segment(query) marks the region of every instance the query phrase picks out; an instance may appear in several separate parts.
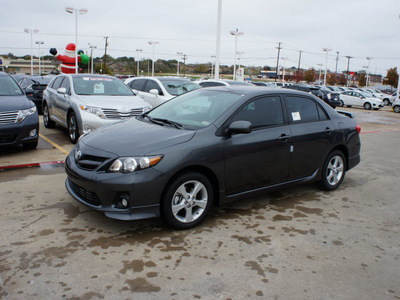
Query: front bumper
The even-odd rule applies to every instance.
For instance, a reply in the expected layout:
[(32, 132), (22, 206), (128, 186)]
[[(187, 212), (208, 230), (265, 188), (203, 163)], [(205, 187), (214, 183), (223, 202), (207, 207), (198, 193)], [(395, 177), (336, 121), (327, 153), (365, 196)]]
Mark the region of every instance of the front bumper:
[[(153, 168), (151, 168), (128, 174), (100, 172), (84, 170), (77, 166), (71, 153), (66, 159), (65, 164), (65, 169), (68, 177), (65, 184), (67, 190), (76, 200), (93, 209), (104, 213), (108, 217), (121, 220), (132, 220), (150, 218), (159, 216), (160, 202), (162, 198), (163, 191), (168, 181), (168, 177)], [(129, 196), (129, 205), (126, 209), (118, 208), (117, 202), (120, 196)]]
[[(34, 142), (39, 139), (39, 125), (38, 112), (28, 117), (20, 123), (6, 124), (0, 124), (0, 146), (13, 146), (21, 144), (26, 144)], [(30, 133), (32, 130), (36, 130), (36, 135), (30, 137)]]

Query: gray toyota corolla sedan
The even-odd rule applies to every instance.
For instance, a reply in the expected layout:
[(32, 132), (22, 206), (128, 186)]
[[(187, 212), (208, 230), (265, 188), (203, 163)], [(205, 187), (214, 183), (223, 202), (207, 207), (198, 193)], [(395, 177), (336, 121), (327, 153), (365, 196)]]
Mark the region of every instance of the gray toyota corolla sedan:
[(196, 90), (175, 98), (144, 114), (126, 122), (101, 128), (81, 138), (66, 159), (66, 189), (78, 201), (115, 219), (130, 220), (160, 216), (170, 225), (181, 230), (197, 226), (205, 217), (211, 206), (220, 204), (291, 184), (315, 180), (324, 190), (333, 190), (339, 187), (348, 171), (360, 162), (360, 128), (350, 113), (339, 113), (317, 97), (306, 93), (290, 90), (253, 87), (219, 87)]

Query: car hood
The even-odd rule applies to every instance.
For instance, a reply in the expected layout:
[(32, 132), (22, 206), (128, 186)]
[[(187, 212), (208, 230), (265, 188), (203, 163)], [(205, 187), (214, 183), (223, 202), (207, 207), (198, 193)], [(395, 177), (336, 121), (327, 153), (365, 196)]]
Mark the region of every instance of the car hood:
[(0, 96), (0, 112), (9, 111), (28, 109), (34, 106), (34, 103), (28, 99), (25, 95), (20, 95), (22, 96)]
[(127, 108), (140, 108), (145, 107), (150, 105), (141, 98), (137, 96), (96, 96), (98, 95), (90, 96), (84, 96), (78, 95), (78, 99), (85, 104), (90, 106), (94, 106), (102, 108), (118, 109)]
[(196, 131), (182, 130), (167, 126), (163, 126), (138, 120), (135, 117), (129, 120), (124, 121), (108, 126), (104, 126), (83, 137), (79, 142), (89, 146), (104, 151), (113, 153), (120, 157), (127, 156), (142, 156), (162, 149), (174, 145), (186, 142), (194, 136)]

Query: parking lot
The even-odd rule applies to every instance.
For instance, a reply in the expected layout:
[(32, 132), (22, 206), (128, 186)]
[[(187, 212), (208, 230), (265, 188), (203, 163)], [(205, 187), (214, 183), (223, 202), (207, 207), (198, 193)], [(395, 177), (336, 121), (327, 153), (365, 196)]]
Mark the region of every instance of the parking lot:
[(0, 151), (0, 226), (1, 230), (0, 259), (0, 299), (273, 299), (400, 299), (400, 186), (396, 183), (400, 170), (400, 116), (386, 107), (381, 111), (367, 111), (362, 109), (342, 108), (337, 109), (353, 112), (362, 128), (362, 148), (360, 165), (348, 172), (342, 186), (334, 192), (322, 192), (313, 184), (295, 186), (213, 209), (206, 221), (196, 228), (185, 231), (175, 231), (167, 227), (158, 219), (125, 222), (111, 219), (76, 202), (66, 191), (63, 164), (66, 155), (73, 147), (64, 128), (46, 129), (41, 122), (41, 137), (37, 150), (8, 149)]

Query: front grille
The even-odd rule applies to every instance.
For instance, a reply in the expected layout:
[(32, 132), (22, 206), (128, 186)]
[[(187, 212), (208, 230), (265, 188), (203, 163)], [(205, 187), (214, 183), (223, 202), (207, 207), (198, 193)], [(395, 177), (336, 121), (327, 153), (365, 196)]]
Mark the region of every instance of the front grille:
[(10, 111), (6, 112), (0, 112), (0, 124), (11, 124), (16, 123), (17, 118), (19, 113), (19, 111)]
[(93, 192), (89, 191), (82, 187), (81, 187), (70, 180), (67, 181), (69, 181), (69, 185), (73, 192), (83, 200), (88, 203), (95, 206), (100, 206), (100, 202), (95, 192)]
[(79, 167), (83, 169), (90, 170), (94, 170), (101, 166), (103, 162), (107, 160), (109, 158), (97, 156), (90, 155), (84, 154), (83, 153), (82, 157), (77, 160), (76, 158), (75, 161), (78, 166)]
[(11, 143), (15, 141), (17, 137), (17, 135), (13, 134), (15, 135), (0, 135), (0, 144)]
[(103, 111), (107, 119), (121, 119), (128, 118), (140, 115), (144, 112), (143, 108), (134, 109), (130, 109), (129, 111), (124, 112), (118, 111), (120, 110), (114, 109), (102, 108)]

